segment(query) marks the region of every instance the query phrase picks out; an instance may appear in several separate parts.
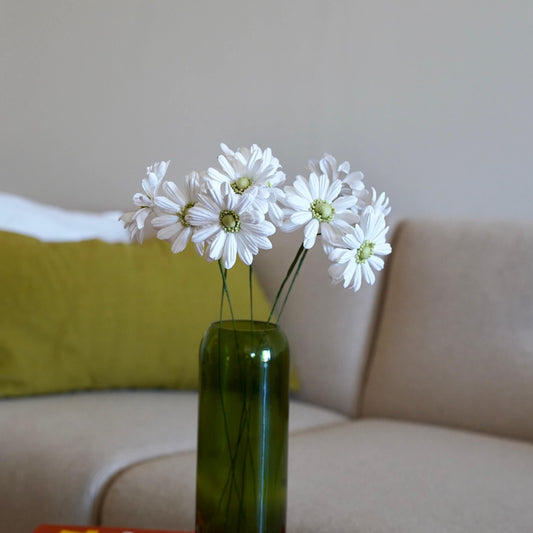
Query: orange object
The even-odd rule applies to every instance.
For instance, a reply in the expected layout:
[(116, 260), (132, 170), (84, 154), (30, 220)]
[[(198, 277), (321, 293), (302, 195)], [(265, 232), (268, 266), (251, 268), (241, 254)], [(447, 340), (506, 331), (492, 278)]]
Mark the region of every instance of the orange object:
[(34, 533), (194, 533), (192, 532), (188, 532), (168, 531), (149, 529), (127, 528), (115, 528), (95, 526), (78, 526), (56, 525), (40, 525), (35, 529)]

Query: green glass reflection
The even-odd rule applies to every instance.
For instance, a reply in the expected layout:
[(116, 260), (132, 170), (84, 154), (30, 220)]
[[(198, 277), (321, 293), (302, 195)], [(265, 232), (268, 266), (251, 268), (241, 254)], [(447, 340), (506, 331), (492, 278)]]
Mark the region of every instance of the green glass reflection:
[(257, 321), (224, 321), (212, 324), (205, 333), (200, 349), (200, 376), (196, 516), (196, 531), (200, 533), (279, 533), (285, 531), (286, 500), (289, 374), (289, 351), (286, 337), (276, 325)]

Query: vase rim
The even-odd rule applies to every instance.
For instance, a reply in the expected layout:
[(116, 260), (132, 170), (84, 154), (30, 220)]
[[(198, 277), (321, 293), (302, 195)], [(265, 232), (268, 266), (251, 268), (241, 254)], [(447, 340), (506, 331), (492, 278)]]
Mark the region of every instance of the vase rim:
[(224, 319), (226, 320), (216, 321), (211, 324), (211, 327), (217, 328), (218, 327), (225, 330), (234, 330), (234, 326), (237, 331), (259, 331), (278, 330), (279, 328), (278, 324), (262, 320), (238, 319), (233, 320), (231, 319)]

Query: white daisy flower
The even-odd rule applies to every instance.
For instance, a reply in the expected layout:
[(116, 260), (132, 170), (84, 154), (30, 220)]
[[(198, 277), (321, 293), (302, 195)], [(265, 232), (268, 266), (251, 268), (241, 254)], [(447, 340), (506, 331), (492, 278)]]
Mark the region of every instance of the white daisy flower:
[[(151, 224), (160, 231), (157, 232), (158, 239), (167, 240), (171, 243), (171, 249), (173, 253), (178, 253), (184, 250), (188, 243), (194, 231), (194, 227), (187, 221), (186, 217), (190, 209), (197, 202), (202, 183), (202, 178), (198, 172), (193, 172), (185, 177), (185, 183), (182, 191), (173, 181), (165, 182), (161, 188), (162, 195), (156, 196), (154, 203), (157, 207), (159, 216), (154, 217)], [(203, 255), (203, 247), (202, 243), (195, 243), (195, 248), (199, 255)]]
[(229, 148), (224, 144), (220, 144), (223, 154), (218, 157), (221, 169), (209, 168), (208, 173), (209, 177), (216, 182), (229, 184), (234, 193), (239, 195), (248, 193), (256, 189), (255, 207), (264, 213), (268, 213), (270, 218), (276, 225), (280, 225), (284, 214), (278, 204), (279, 199), (283, 196), (283, 191), (276, 187), (285, 181), (285, 175), (281, 170), (279, 160), (273, 156), (270, 147), (263, 150), (258, 146), (254, 144), (249, 149), (241, 147), (234, 151)]
[[(142, 243), (144, 235), (143, 236), (144, 225), (146, 217), (145, 218), (144, 213), (142, 217), (140, 215), (144, 212), (140, 208), (139, 210), (124, 212), (118, 219), (123, 222), (124, 226), (127, 230), (131, 241), (137, 241), (140, 243)], [(136, 219), (139, 217), (139, 220)]]
[(364, 176), (362, 172), (358, 171), (354, 172), (350, 172), (350, 163), (345, 161), (339, 165), (335, 157), (327, 153), (319, 160), (310, 160), (308, 164), (309, 171), (318, 175), (323, 174), (328, 176), (330, 180), (339, 179), (342, 183), (342, 187), (341, 191), (343, 195), (352, 194), (360, 198), (365, 197), (367, 193), (363, 180)]
[(144, 193), (138, 193), (134, 195), (133, 202), (138, 208), (134, 211), (124, 213), (119, 219), (124, 222), (124, 226), (129, 232), (131, 240), (136, 240), (141, 244), (144, 236), (144, 229), (147, 220), (154, 212), (154, 202), (164, 178), (169, 165), (171, 161), (163, 162), (158, 162), (147, 168), (147, 177), (143, 179), (141, 183)]
[(391, 212), (391, 208), (389, 204), (389, 198), (382, 192), (378, 197), (376, 191), (372, 186), (371, 190), (371, 194), (367, 200), (368, 205), (371, 205), (376, 213), (381, 213), (385, 217)]
[(360, 224), (356, 225), (352, 232), (343, 237), (343, 246), (334, 248), (329, 255), (329, 259), (334, 263), (327, 269), (334, 285), (343, 282), (344, 288), (352, 288), (355, 292), (359, 290), (363, 279), (372, 286), (376, 280), (373, 270), (378, 271), (382, 270), (384, 262), (379, 255), (387, 255), (391, 253), (391, 246), (386, 241), (386, 234), (389, 228), (385, 224), (385, 219), (382, 213), (374, 211), (373, 207), (368, 206), (363, 213)]
[(206, 191), (199, 194), (197, 203), (191, 208), (186, 216), (186, 220), (197, 228), (192, 236), (192, 241), (206, 246), (206, 256), (208, 260), (218, 260), (222, 258), (223, 265), (227, 270), (235, 264), (237, 254), (246, 266), (251, 264), (259, 249), (271, 249), (272, 245), (267, 237), (276, 232), (273, 224), (265, 219), (263, 214), (253, 207), (257, 191), (253, 189), (246, 194), (235, 194), (229, 183), (222, 183), (206, 182)]
[(331, 180), (325, 173), (319, 176), (312, 171), (308, 180), (301, 176), (297, 176), (292, 186), (285, 187), (285, 197), (284, 202), (287, 206), (285, 213), (286, 219), (282, 227), (282, 231), (293, 231), (304, 226), (304, 247), (309, 249), (314, 246), (318, 233), (321, 233), (326, 251), (332, 245), (338, 242), (346, 232), (350, 231), (351, 225), (358, 221), (358, 217), (353, 213), (352, 209), (358, 199), (352, 195), (345, 196), (341, 195), (342, 182), (338, 179)]

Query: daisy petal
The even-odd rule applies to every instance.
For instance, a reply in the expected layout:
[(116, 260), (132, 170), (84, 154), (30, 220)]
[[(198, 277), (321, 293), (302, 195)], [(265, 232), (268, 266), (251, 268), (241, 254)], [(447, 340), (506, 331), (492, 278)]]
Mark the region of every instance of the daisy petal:
[(317, 219), (313, 219), (304, 227), (304, 247), (308, 249), (312, 248), (314, 246), (319, 228), (320, 225)]
[(332, 204), (336, 212), (348, 209), (354, 206), (357, 202), (357, 198), (354, 196), (345, 196), (335, 199)]
[(361, 228), (365, 235), (366, 236), (368, 236), (370, 232), (371, 228), (372, 218), (373, 212), (373, 208), (369, 206), (369, 207), (365, 208), (360, 224)]
[(381, 244), (376, 244), (374, 248), (374, 253), (380, 255), (387, 255), (391, 253), (392, 251), (391, 245), (388, 243), (379, 243)]
[(213, 236), (217, 231), (222, 231), (219, 224), (212, 224), (199, 228), (197, 228), (192, 237), (193, 242), (198, 243), (206, 240)]
[(215, 236), (208, 248), (208, 256), (214, 260), (218, 260), (222, 256), (223, 250), (225, 243), (227, 234), (221, 229)]
[(335, 247), (334, 246), (328, 255), (328, 259), (332, 262), (337, 263), (341, 255), (345, 250), (341, 248)]
[(362, 280), (361, 273), (361, 266), (357, 263), (353, 279), (353, 283), (349, 286), (356, 292), (360, 289)]
[(257, 236), (259, 237), (255, 237), (255, 239), (257, 246), (261, 249), (265, 249), (267, 250), (272, 248), (272, 244), (270, 240), (267, 237), (263, 236)]
[[(311, 212), (307, 211), (306, 212), (299, 211), (295, 213), (294, 213), (290, 216), (290, 220), (292, 223), (301, 225), (305, 224), (311, 220), (312, 216)], [(314, 219), (317, 223), (318, 225), (318, 220)]]
[(220, 143), (220, 147), (223, 153), (227, 156), (234, 156), (235, 154), (235, 152), (228, 147), (225, 143)]
[(350, 164), (348, 161), (344, 161), (338, 168), (338, 172), (342, 172), (346, 174), (349, 174), (350, 170)]
[(365, 262), (361, 264), (364, 280), (372, 286), (375, 282), (375, 276), (370, 266), (367, 262)]
[(298, 176), (293, 183), (293, 187), (296, 192), (311, 204), (314, 199), (311, 193), (308, 185), (302, 176)]
[[(164, 193), (168, 198), (176, 203), (181, 206), (186, 204), (188, 200), (175, 183), (171, 181), (163, 183), (162, 188)], [(186, 177), (186, 183), (189, 181)]]
[(283, 212), (279, 205), (275, 203), (270, 203), (269, 205), (269, 209), (268, 213), (270, 218), (275, 225), (279, 227), (281, 224), (283, 220)]
[(259, 160), (261, 159), (263, 155), (261, 150), (258, 146), (254, 145), (251, 154), (250, 158), (248, 162), (248, 168), (253, 168), (255, 167), (257, 163), (261, 163)]
[(318, 176), (314, 173), (311, 173), (309, 177), (309, 189), (313, 200), (316, 199), (320, 198), (320, 189), (319, 180)]
[(321, 175), (319, 180), (320, 198), (325, 199), (327, 202), (327, 195), (330, 184), (330, 180), (329, 180), (328, 176), (323, 174), (324, 175)]
[(255, 236), (249, 235), (246, 231), (241, 231), (239, 235), (239, 240), (242, 241), (242, 246), (246, 246), (253, 255), (257, 254), (259, 250), (258, 243)]
[(372, 241), (377, 243), (380, 242), (384, 242), (386, 238), (386, 235), (389, 229), (389, 227), (385, 227), (383, 221), (383, 226), (378, 226), (376, 223), (376, 226), (372, 232), (368, 234), (368, 239)]
[(346, 288), (353, 282), (353, 278), (357, 268), (357, 263), (353, 260), (348, 262), (347, 262), (345, 267), (344, 274), (344, 282), (343, 286)]
[(164, 196), (157, 196), (154, 201), (155, 205), (168, 212), (178, 212), (181, 210), (180, 206), (168, 198)]
[(178, 253), (184, 250), (188, 243), (191, 235), (192, 231), (190, 227), (186, 227), (180, 232), (179, 232), (175, 239), (172, 243), (171, 250), (174, 253)]
[(156, 228), (160, 228), (168, 226), (176, 223), (179, 222), (179, 218), (175, 215), (162, 215), (152, 219), (152, 226)]
[(331, 184), (328, 189), (326, 197), (326, 198), (323, 199), (328, 202), (333, 202), (339, 195), (342, 187), (342, 183), (340, 180), (336, 179)]
[(318, 220), (313, 218), (305, 227), (304, 230), (304, 235), (307, 239), (308, 238), (314, 235), (316, 237), (320, 228), (320, 224)]
[(280, 228), (282, 232), (289, 233), (295, 231), (301, 227), (301, 224), (295, 224), (289, 220), (284, 220), (281, 225)]
[(308, 210), (310, 206), (310, 202), (306, 199), (301, 196), (297, 195), (289, 195), (286, 200), (290, 207), (294, 208), (296, 210)]
[(253, 255), (249, 248), (247, 246), (243, 245), (244, 246), (237, 246), (237, 251), (240, 258), (242, 262), (246, 265), (250, 265), (253, 261)]
[(165, 227), (161, 229), (157, 232), (157, 238), (164, 240), (170, 239), (174, 237), (183, 227), (180, 223), (176, 223)]
[(228, 176), (227, 176), (215, 168), (209, 168), (207, 172), (209, 177), (213, 180), (217, 182), (224, 182), (228, 180)]
[(234, 234), (229, 233), (227, 235), (223, 250), (222, 258), (223, 262), (224, 268), (228, 269), (232, 268), (235, 263), (236, 259), (237, 251), (237, 243), (236, 238)]
[(196, 205), (190, 209), (188, 213), (186, 218), (188, 222), (194, 226), (202, 226), (206, 224), (217, 223), (220, 215), (200, 205)]
[(342, 234), (338, 231), (336, 231), (332, 224), (324, 223), (321, 226), (322, 240), (326, 243), (332, 245), (337, 245), (342, 244)]
[[(203, 256), (204, 252), (205, 244), (204, 242), (200, 242), (196, 243), (193, 242), (194, 246), (196, 251), (199, 256)], [(191, 240), (192, 242), (192, 237)]]
[(342, 239), (346, 246), (353, 250), (357, 250), (360, 246), (362, 243), (362, 239), (360, 239), (356, 236), (355, 232), (344, 235)]
[(219, 162), (223, 170), (230, 179), (231, 180), (233, 180), (237, 178), (237, 176), (233, 167), (228, 161), (226, 157), (222, 155), (220, 155), (218, 159)]
[(333, 283), (337, 284), (341, 282), (343, 279), (343, 275), (344, 269), (343, 265), (335, 264), (333, 264), (329, 266), (328, 271)]
[(335, 222), (344, 222), (349, 225), (352, 226), (356, 224), (360, 220), (359, 216), (354, 213), (351, 211), (347, 211), (336, 214), (335, 215)]
[(354, 230), (354, 234), (359, 243), (359, 245), (362, 244), (365, 239), (365, 234), (361, 228), (359, 224), (355, 226)]
[(356, 251), (354, 250), (343, 250), (343, 251), (339, 258), (338, 259), (338, 263), (343, 264), (341, 263), (346, 263), (350, 261), (354, 260), (355, 255)]
[(377, 271), (381, 271), (384, 267), (384, 263), (383, 259), (375, 255), (369, 257), (368, 262), (373, 269)]

